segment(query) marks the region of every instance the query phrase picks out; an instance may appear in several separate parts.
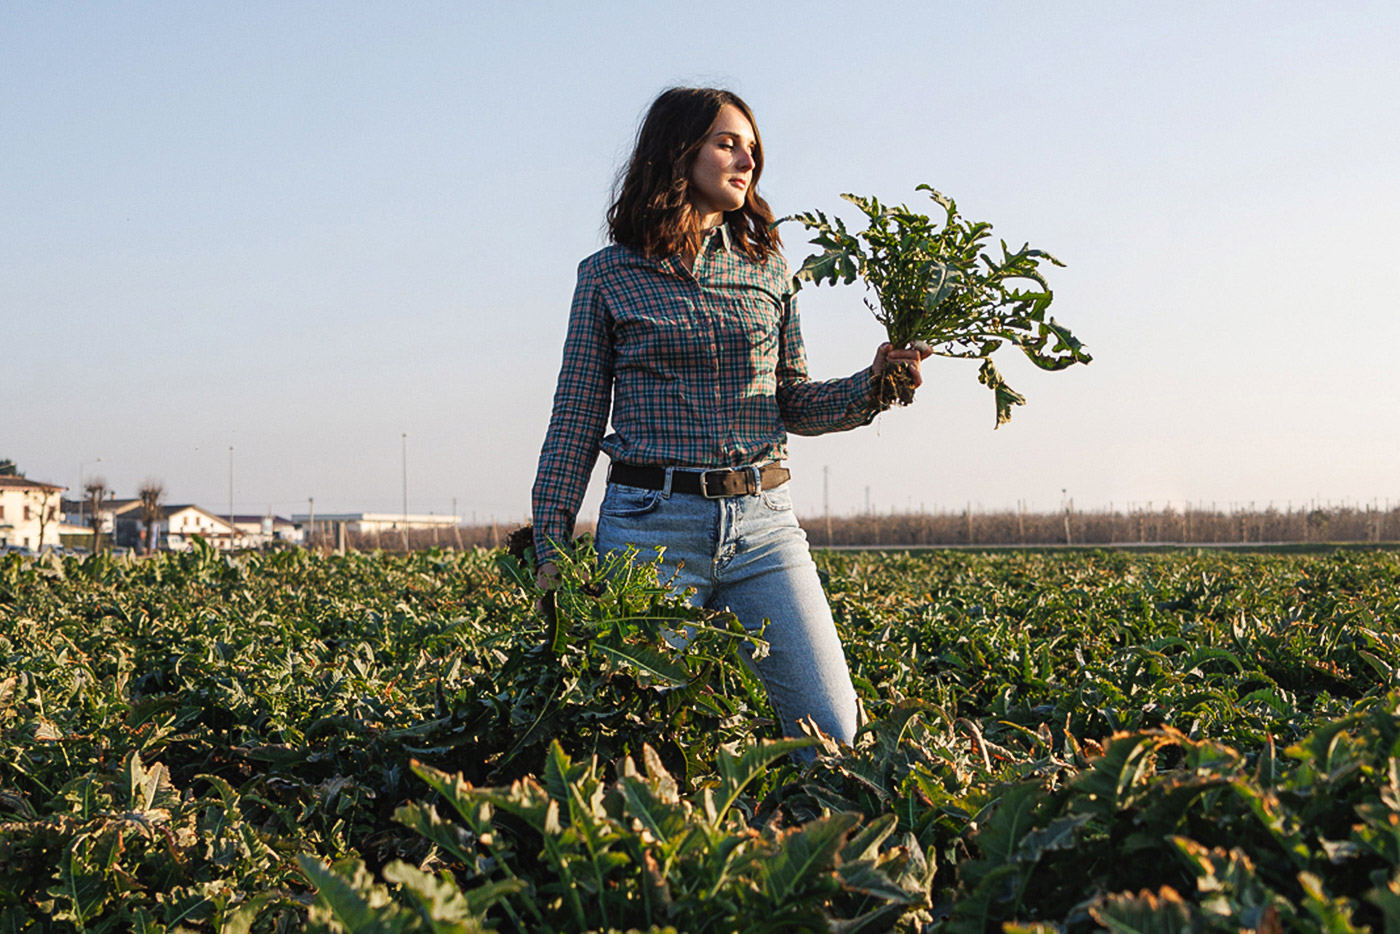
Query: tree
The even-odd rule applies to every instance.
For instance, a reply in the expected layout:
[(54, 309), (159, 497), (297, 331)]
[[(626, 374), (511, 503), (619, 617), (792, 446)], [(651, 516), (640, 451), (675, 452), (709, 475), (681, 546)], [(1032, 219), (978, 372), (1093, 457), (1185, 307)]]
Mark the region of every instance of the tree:
[(101, 507), (104, 500), (111, 492), (107, 486), (104, 477), (93, 477), (86, 481), (83, 491), (88, 499), (91, 511), (91, 517), (90, 521), (93, 532), (93, 553), (101, 552), (102, 540), (102, 522)]
[(38, 513), (39, 530), (38, 543), (38, 550), (42, 550), (44, 543), (47, 525), (56, 518), (57, 508), (49, 502), (59, 492), (60, 488), (41, 485), (29, 495), (39, 501)]
[(161, 503), (166, 490), (160, 481), (149, 479), (142, 483), (138, 491), (138, 495), (141, 503), (140, 510), (146, 538), (145, 549), (147, 554), (153, 553), (157, 542), (157, 529), (161, 514)]
[(19, 471), (17, 465), (13, 460), (3, 457), (0, 461), (0, 476), (23, 476), (22, 472)]

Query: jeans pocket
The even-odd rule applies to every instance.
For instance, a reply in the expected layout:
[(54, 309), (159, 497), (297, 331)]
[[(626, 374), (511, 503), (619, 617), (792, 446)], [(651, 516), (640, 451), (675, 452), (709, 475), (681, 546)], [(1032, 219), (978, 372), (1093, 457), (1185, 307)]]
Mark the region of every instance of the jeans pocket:
[(603, 500), (599, 508), (600, 515), (616, 518), (629, 518), (645, 515), (655, 510), (661, 499), (661, 491), (612, 483), (607, 486)]
[(789, 484), (784, 483), (776, 487), (762, 492), (762, 497), (764, 504), (768, 509), (778, 512), (790, 512), (793, 508)]

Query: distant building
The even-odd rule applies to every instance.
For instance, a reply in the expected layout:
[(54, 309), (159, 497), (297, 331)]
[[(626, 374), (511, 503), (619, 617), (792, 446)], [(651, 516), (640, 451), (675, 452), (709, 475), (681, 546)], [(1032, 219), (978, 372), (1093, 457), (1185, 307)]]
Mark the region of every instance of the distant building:
[(20, 547), (35, 550), (60, 545), (60, 526), (63, 522), (62, 499), (63, 486), (44, 483), (17, 476), (0, 476), (0, 547)]
[[(156, 519), (155, 547), (159, 549), (188, 550), (197, 534), (213, 547), (220, 549), (248, 547), (235, 530), (222, 518), (194, 504), (161, 504)], [(105, 500), (98, 509), (101, 530), (108, 543), (120, 547), (139, 549), (146, 546), (146, 523), (139, 498)], [(91, 547), (91, 504), (70, 502), (66, 503), (69, 519), (78, 520), (80, 506), (86, 513), (79, 529), (68, 525), (64, 530), (64, 536), (86, 547)]]
[(215, 547), (226, 548), (232, 543), (237, 546), (237, 530), (223, 518), (193, 504), (165, 506), (166, 547), (172, 550), (188, 550), (195, 536), (199, 536)]
[[(336, 524), (344, 523), (349, 533), (373, 533), (439, 529), (450, 530), (459, 523), (458, 516), (429, 514), (341, 513), (327, 514), (318, 512), (314, 516), (315, 529), (308, 530), (319, 536), (332, 535)], [(291, 519), (306, 529), (313, 518), (306, 514), (294, 514)]]
[[(232, 515), (232, 522), (241, 540), (239, 547), (267, 547), (276, 543), (299, 544), (303, 542), (303, 526), (283, 517), (270, 515)], [(227, 522), (230, 517), (224, 516), (221, 519)]]
[[(87, 529), (87, 535), (91, 536), (93, 507), (89, 499), (63, 499), (62, 510), (67, 515), (67, 521), (73, 526)], [(105, 498), (97, 510), (100, 520), (100, 529), (103, 535), (111, 535), (115, 527), (115, 517), (112, 505), (117, 501)], [(65, 529), (65, 535), (70, 533)]]
[[(235, 515), (231, 517), (213, 513), (194, 504), (162, 505), (157, 523), (157, 547), (170, 550), (189, 550), (196, 535), (217, 549), (265, 548), (280, 542), (299, 544), (302, 540), (301, 528), (285, 518), (271, 515)], [(117, 543), (137, 547), (144, 544), (145, 526), (141, 516), (140, 501), (136, 499), (134, 508), (123, 504), (117, 511)]]
[[(156, 522), (156, 548), (183, 552), (191, 548), (194, 537), (199, 536), (213, 547), (220, 549), (247, 547), (238, 531), (223, 518), (193, 504), (161, 505)], [(145, 525), (137, 499), (137, 507), (118, 516), (118, 542), (136, 547), (144, 544)]]
[[(93, 545), (93, 507), (88, 499), (69, 500), (65, 498), (62, 503), (62, 510), (66, 517), (66, 521), (60, 528), (63, 546), (91, 549)], [(115, 518), (111, 505), (113, 500), (104, 500), (98, 508), (99, 526), (105, 543), (109, 545), (114, 541), (112, 537), (115, 527)]]

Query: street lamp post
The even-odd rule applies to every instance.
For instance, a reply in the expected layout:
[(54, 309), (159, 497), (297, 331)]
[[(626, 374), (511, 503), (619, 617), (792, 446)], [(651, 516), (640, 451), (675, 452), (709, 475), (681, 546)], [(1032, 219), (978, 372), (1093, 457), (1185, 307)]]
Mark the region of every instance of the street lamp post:
[(230, 528), (229, 551), (233, 552), (236, 528), (234, 524), (234, 497), (233, 474), (233, 460), (234, 446), (230, 444), (229, 449), (228, 488), (228, 521)]

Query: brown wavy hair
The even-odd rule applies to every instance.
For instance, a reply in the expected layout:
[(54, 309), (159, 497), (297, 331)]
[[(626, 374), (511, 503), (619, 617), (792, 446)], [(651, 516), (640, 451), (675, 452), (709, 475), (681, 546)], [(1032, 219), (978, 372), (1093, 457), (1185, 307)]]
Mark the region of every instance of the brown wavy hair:
[(676, 255), (699, 246), (699, 217), (689, 201), (689, 178), (695, 160), (724, 104), (736, 106), (754, 128), (754, 168), (742, 208), (724, 213), (732, 244), (758, 263), (781, 245), (770, 207), (757, 191), (764, 162), (762, 141), (751, 110), (746, 103), (731, 91), (709, 88), (669, 88), (654, 100), (640, 126), (632, 155), (615, 186), (615, 199), (607, 214), (608, 231), (612, 241), (653, 259)]

